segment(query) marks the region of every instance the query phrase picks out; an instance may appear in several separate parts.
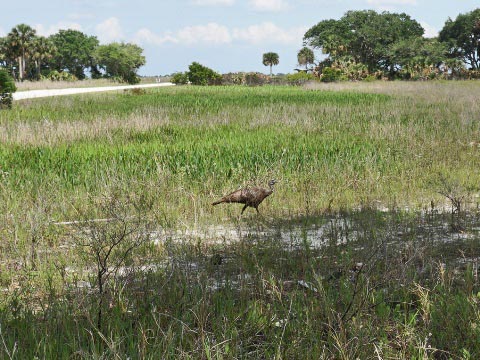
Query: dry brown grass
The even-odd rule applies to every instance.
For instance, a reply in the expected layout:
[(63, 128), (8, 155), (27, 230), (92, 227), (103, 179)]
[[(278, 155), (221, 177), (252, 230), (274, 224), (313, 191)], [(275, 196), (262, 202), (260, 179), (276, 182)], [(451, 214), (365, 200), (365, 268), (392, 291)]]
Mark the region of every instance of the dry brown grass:
[(17, 91), (39, 90), (50, 89), (78, 88), (91, 87), (123, 85), (108, 79), (86, 79), (88, 80), (76, 81), (53, 81), (49, 80), (35, 81), (30, 81), (16, 82)]
[(128, 131), (132, 130), (144, 132), (169, 123), (168, 114), (165, 113), (164, 116), (142, 116), (135, 113), (126, 119), (112, 118), (98, 118), (91, 121), (74, 120), (70, 122), (58, 122), (54, 123), (47, 120), (31, 123), (33, 122), (6, 123), (0, 126), (0, 143), (8, 144), (29, 145), (41, 146), (44, 145), (53, 145), (61, 143), (70, 143), (80, 140), (93, 140), (97, 138), (110, 138), (116, 131)]
[[(34, 81), (30, 81), (16, 82), (17, 91), (40, 90), (53, 89), (76, 88), (96, 87), (111, 86), (121, 86), (126, 84), (114, 81), (110, 79), (86, 79), (79, 81), (54, 81), (48, 80)], [(141, 80), (141, 84), (151, 83), (155, 82), (157, 78), (153, 77), (143, 78)]]
[(434, 81), (418, 82), (396, 81), (376, 81), (372, 82), (348, 82), (328, 83), (312, 82), (305, 85), (305, 89), (312, 90), (339, 91), (356, 91), (372, 93), (378, 93), (397, 96), (400, 95), (408, 98), (421, 99), (431, 102), (457, 101), (478, 105), (478, 81)]

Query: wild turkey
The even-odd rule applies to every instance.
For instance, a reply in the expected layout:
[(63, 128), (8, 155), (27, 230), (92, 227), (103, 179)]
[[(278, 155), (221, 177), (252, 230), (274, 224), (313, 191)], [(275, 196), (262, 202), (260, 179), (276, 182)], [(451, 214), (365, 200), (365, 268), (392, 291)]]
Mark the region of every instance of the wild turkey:
[(245, 204), (241, 212), (242, 215), (246, 208), (250, 206), (256, 209), (259, 214), (258, 207), (262, 202), (265, 198), (272, 194), (274, 190), (274, 184), (278, 181), (274, 180), (270, 180), (268, 184), (269, 189), (265, 189), (260, 187), (249, 187), (242, 189), (237, 190), (223, 197), (219, 200), (212, 203), (212, 205), (216, 205), (222, 203), (240, 203)]

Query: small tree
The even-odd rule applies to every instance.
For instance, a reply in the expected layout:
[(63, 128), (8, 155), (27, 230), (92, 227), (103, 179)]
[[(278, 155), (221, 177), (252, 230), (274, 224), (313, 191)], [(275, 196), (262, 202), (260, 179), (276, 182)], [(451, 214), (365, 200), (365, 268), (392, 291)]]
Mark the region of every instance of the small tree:
[(8, 73), (5, 69), (0, 69), (0, 109), (11, 108), (12, 106), (13, 98), (12, 94), (16, 91), (16, 87), (13, 79)]
[(272, 66), (280, 64), (279, 63), (279, 55), (276, 53), (272, 52), (268, 52), (268, 53), (263, 54), (263, 65), (271, 67), (270, 68), (270, 76), (272, 76)]
[(171, 79), (171, 82), (177, 85), (183, 85), (187, 84), (189, 80), (188, 77), (188, 73), (182, 72), (178, 72), (174, 74)]
[(209, 68), (202, 65), (197, 62), (193, 62), (189, 67), (188, 77), (190, 81), (193, 85), (213, 85), (220, 84), (222, 79), (221, 75)]
[(134, 44), (126, 43), (111, 43), (111, 44), (99, 46), (96, 50), (94, 56), (99, 66), (105, 70), (107, 77), (117, 77), (128, 83), (135, 84), (139, 82), (139, 79), (136, 72), (140, 67), (144, 65), (146, 61), (144, 56), (142, 55), (143, 49)]
[(310, 64), (314, 64), (314, 51), (307, 47), (303, 47), (298, 53), (297, 56), (298, 64), (301, 65), (305, 65), (305, 67), (308, 71), (308, 65)]
[(88, 263), (95, 266), (95, 280), (98, 291), (98, 298), (97, 325), (100, 330), (103, 322), (103, 315), (105, 308), (105, 301), (111, 290), (111, 284), (120, 268), (126, 265), (131, 258), (134, 251), (150, 240), (150, 224), (147, 218), (147, 214), (151, 209), (153, 205), (152, 199), (143, 194), (139, 196), (130, 195), (125, 199), (120, 189), (114, 189), (112, 193), (91, 204), (96, 208), (101, 219), (91, 219), (87, 212), (79, 211), (82, 220), (73, 222), (77, 229), (74, 241)]

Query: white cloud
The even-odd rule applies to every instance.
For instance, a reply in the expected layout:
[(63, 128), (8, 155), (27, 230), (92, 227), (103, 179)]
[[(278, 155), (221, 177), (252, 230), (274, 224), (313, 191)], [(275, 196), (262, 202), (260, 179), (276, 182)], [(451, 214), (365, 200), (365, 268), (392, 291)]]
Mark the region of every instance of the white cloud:
[(424, 36), (426, 38), (430, 38), (437, 37), (438, 35), (438, 30), (432, 26), (425, 22), (420, 22), (421, 26), (423, 27), (425, 31)]
[(150, 30), (146, 28), (142, 28), (136, 32), (134, 39), (134, 43), (144, 43), (158, 45), (162, 45), (166, 43), (178, 43), (178, 39), (170, 33), (166, 33), (165, 35), (158, 35), (154, 33)]
[(301, 45), (303, 37), (308, 28), (306, 27), (299, 27), (287, 29), (283, 29), (270, 22), (265, 22), (258, 25), (253, 25), (246, 28), (237, 28), (233, 30), (233, 38), (255, 44), (264, 43), (298, 44)]
[(192, 0), (192, 4), (200, 6), (218, 6), (216, 5), (223, 6), (230, 6), (234, 4), (235, 0)]
[(124, 39), (123, 32), (118, 19), (114, 17), (110, 17), (95, 27), (96, 33), (99, 40), (104, 43), (108, 43), (114, 41), (119, 41)]
[(48, 27), (42, 24), (37, 24), (32, 27), (37, 31), (38, 36), (39, 35), (44, 36), (46, 37), (56, 33), (60, 30), (69, 30), (67, 29), (82, 31), (82, 27), (80, 24), (73, 22), (57, 22), (59, 23), (55, 24), (48, 26)]
[(6, 33), (3, 28), (0, 27), (0, 37), (2, 37), (6, 36)]
[(368, 4), (381, 7), (385, 6), (400, 5), (417, 5), (417, 0), (367, 0)]
[(191, 26), (183, 28), (175, 32), (166, 32), (162, 34), (157, 34), (146, 28), (142, 28), (135, 33), (134, 41), (139, 43), (161, 45), (168, 43), (187, 45), (205, 44), (212, 45), (230, 44), (236, 42), (245, 42), (257, 45), (260, 44), (283, 44), (287, 45), (294, 44), (301, 45), (304, 34), (309, 27), (296, 27), (285, 29), (279, 27), (271, 22), (265, 22), (263, 23), (243, 28), (228, 29), (226, 26), (215, 23), (210, 23), (206, 25)]
[(223, 44), (231, 42), (231, 38), (230, 33), (227, 27), (220, 25), (216, 23), (210, 23), (206, 25), (194, 26), (186, 27), (177, 32), (177, 37), (180, 43), (193, 44), (200, 42), (204, 43), (215, 44)]
[(287, 10), (289, 7), (288, 3), (284, 0), (250, 0), (249, 4), (253, 7), (254, 10), (260, 11), (277, 12)]
[(229, 43), (233, 40), (227, 27), (214, 23), (208, 23), (207, 25), (189, 26), (181, 29), (174, 33), (170, 32), (167, 32), (161, 35), (157, 35), (148, 29), (143, 28), (138, 31), (135, 36), (135, 40), (141, 43), (149, 43), (159, 45), (167, 43), (178, 43), (188, 45), (194, 45), (198, 43), (216, 45)]

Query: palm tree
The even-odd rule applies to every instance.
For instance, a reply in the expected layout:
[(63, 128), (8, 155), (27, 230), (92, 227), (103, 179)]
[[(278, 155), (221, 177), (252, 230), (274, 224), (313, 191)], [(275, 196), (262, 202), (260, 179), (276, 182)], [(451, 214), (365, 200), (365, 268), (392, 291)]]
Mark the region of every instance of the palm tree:
[(18, 74), (19, 80), (23, 80), (26, 70), (26, 61), (29, 54), (29, 49), (36, 35), (36, 31), (28, 25), (24, 24), (19, 24), (11, 30), (11, 32), (7, 35), (7, 39), (8, 45), (18, 61), (18, 67), (19, 65)]
[(55, 46), (52, 41), (42, 36), (40, 36), (35, 38), (32, 44), (32, 48), (31, 55), (35, 63), (36, 77), (38, 80), (40, 77), (40, 73), (42, 64), (47, 60), (52, 58), (55, 54), (57, 50)]
[(0, 37), (0, 66), (7, 67), (8, 61), (7, 54), (8, 48), (6, 42), (7, 44), (7, 38), (5, 37)]
[(268, 66), (270, 66), (270, 76), (272, 76), (272, 66), (274, 65), (278, 65), (279, 63), (279, 55), (276, 53), (272, 52), (268, 52), (268, 53), (263, 54), (263, 65)]
[(314, 55), (313, 51), (309, 48), (308, 47), (304, 47), (298, 52), (297, 56), (298, 64), (300, 65), (304, 65), (306, 66), (306, 70), (308, 70), (308, 65), (314, 63)]

